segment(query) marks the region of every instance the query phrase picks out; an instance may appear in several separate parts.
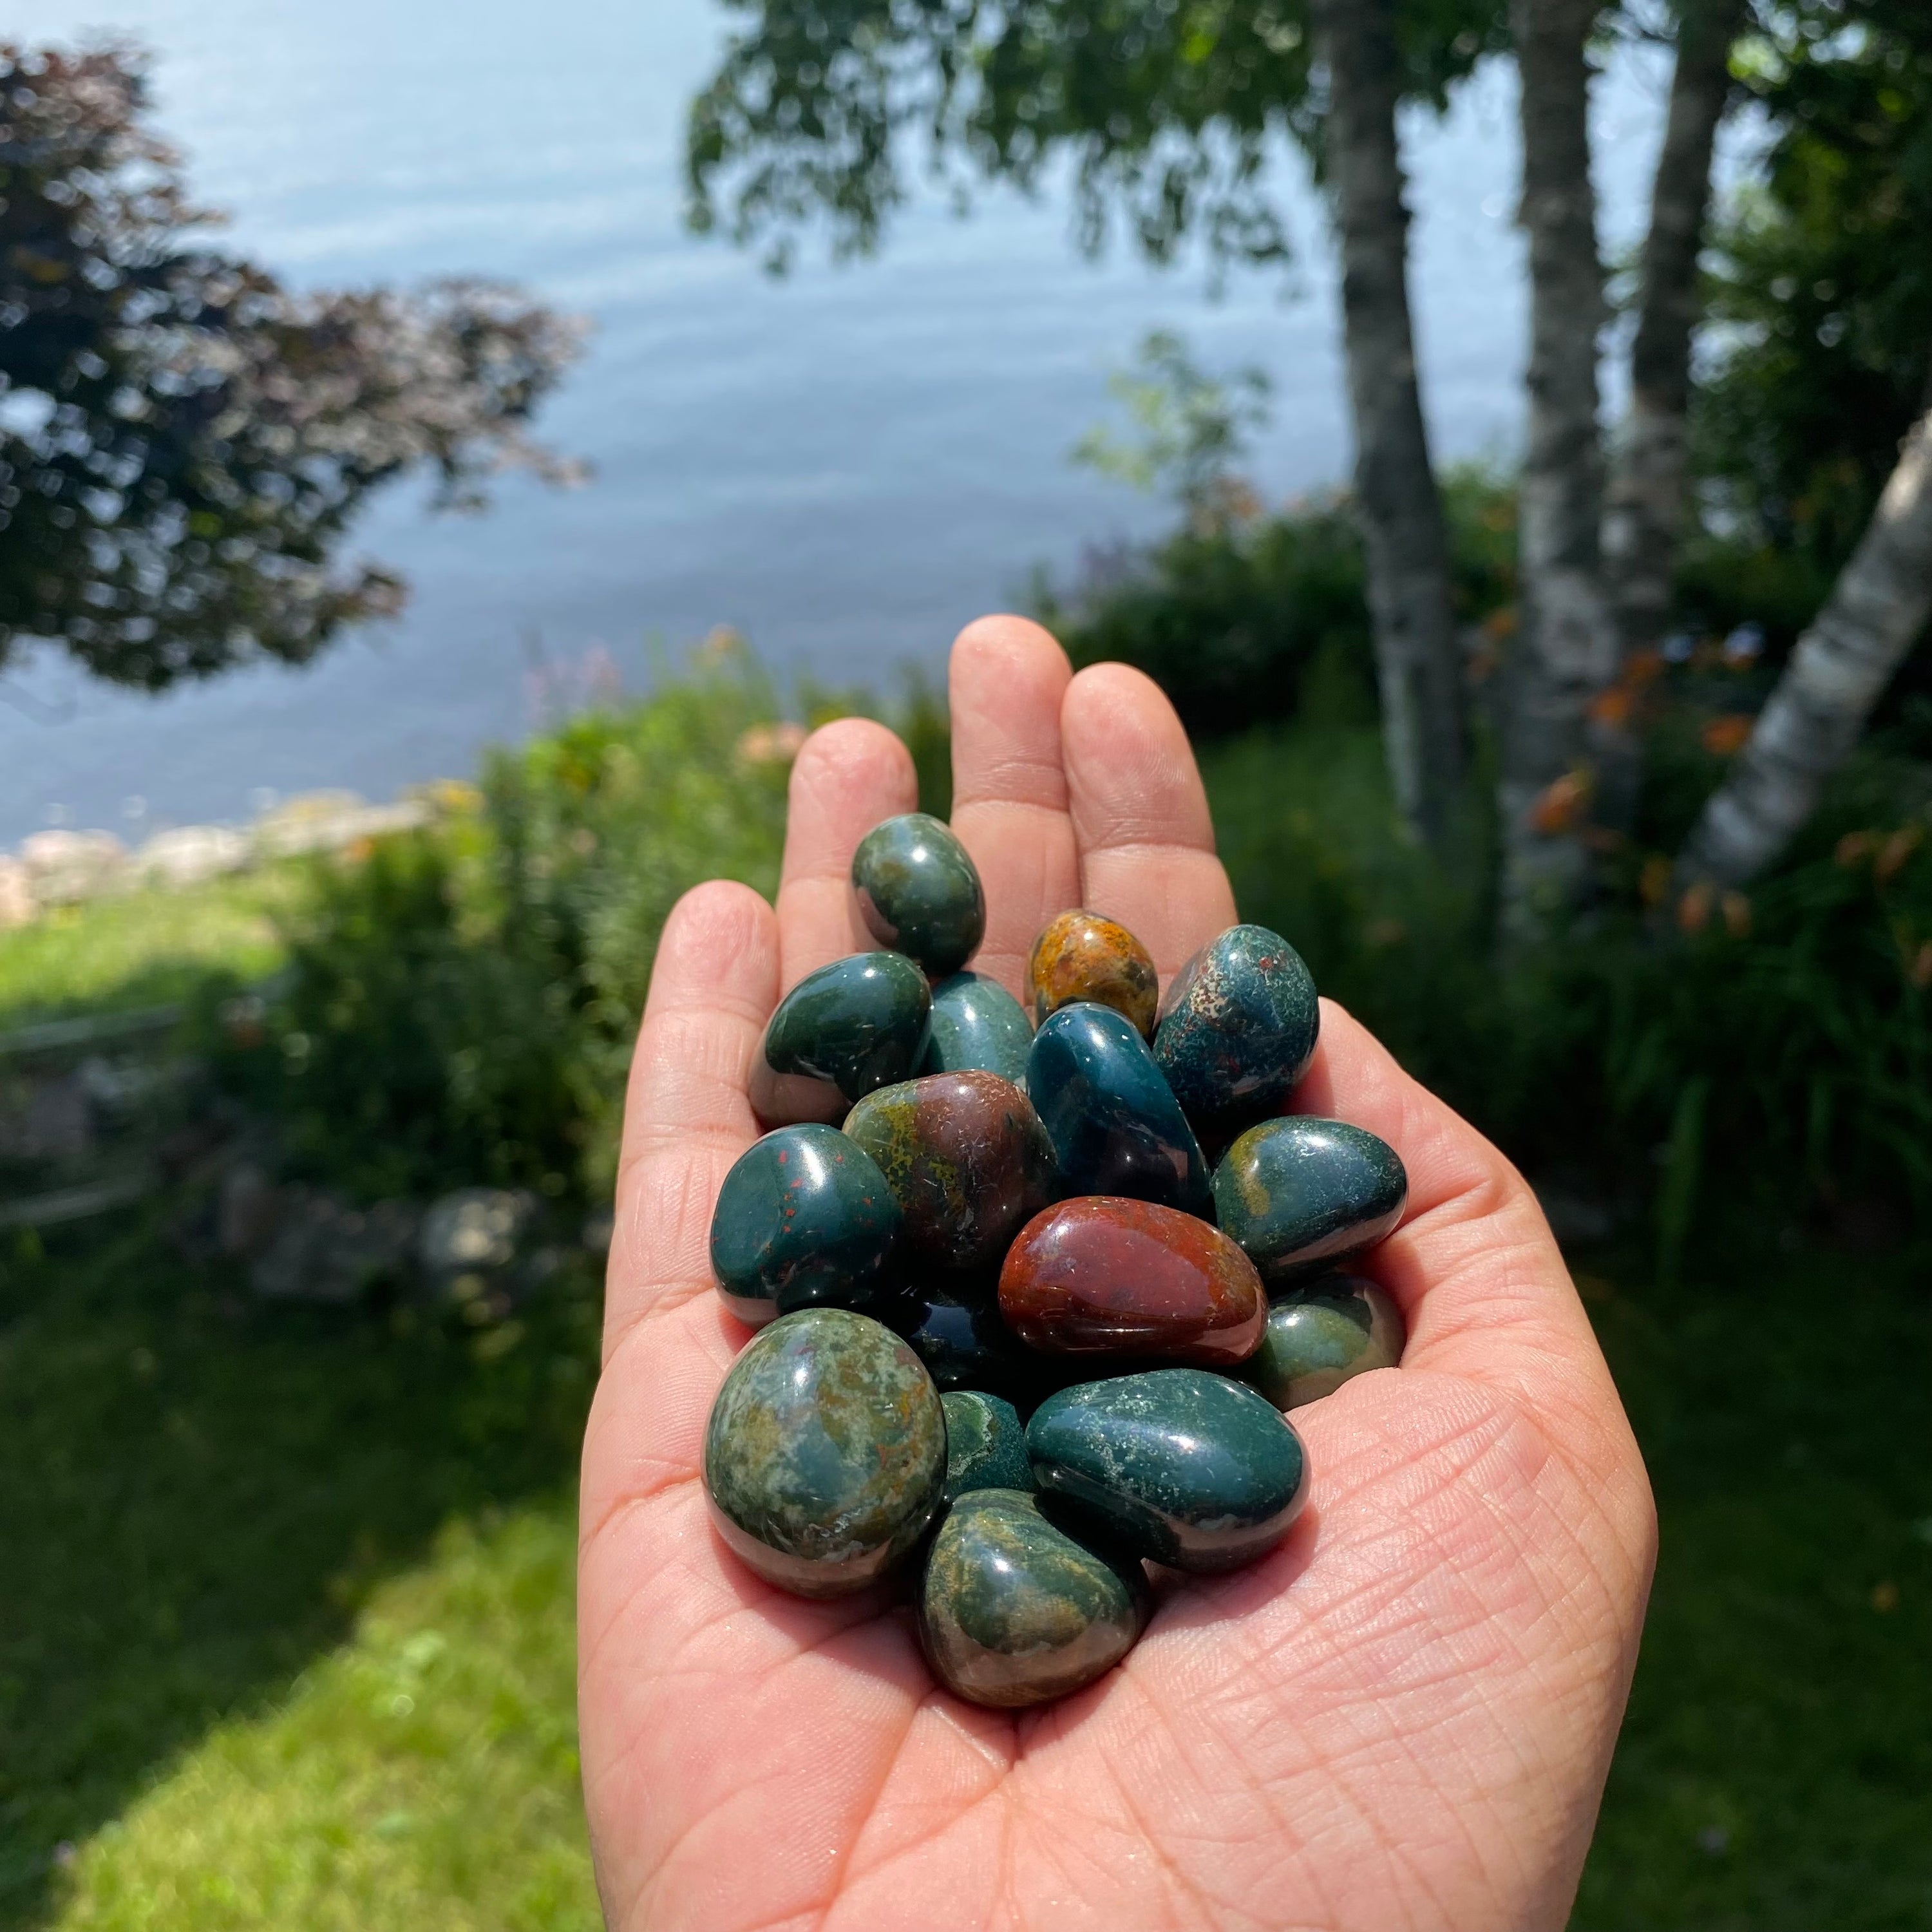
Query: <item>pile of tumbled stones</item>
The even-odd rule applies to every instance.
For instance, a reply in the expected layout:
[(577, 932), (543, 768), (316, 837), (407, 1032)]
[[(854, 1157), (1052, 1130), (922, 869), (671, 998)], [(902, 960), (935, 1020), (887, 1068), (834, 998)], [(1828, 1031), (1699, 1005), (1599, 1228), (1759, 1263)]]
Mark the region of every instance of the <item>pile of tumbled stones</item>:
[(914, 813), (878, 825), (858, 847), (851, 874), (859, 912), (883, 949), (838, 960), (801, 980), (770, 1018), (753, 1086), (764, 1118), (790, 1120), (757, 1142), (730, 1171), (714, 1213), (711, 1261), (729, 1310), (758, 1330), (725, 1378), (706, 1427), (704, 1474), (716, 1524), (730, 1548), (762, 1578), (807, 1598), (856, 1593), (900, 1570), (911, 1578), (925, 1654), (946, 1688), (976, 1703), (1017, 1707), (1064, 1695), (1100, 1677), (1137, 1641), (1151, 1610), (1146, 1562), (1208, 1574), (1252, 1563), (1282, 1540), (1305, 1500), (1309, 1473), (1301, 1438), (1282, 1414), (1400, 1358), (1402, 1321), (1382, 1288), (1336, 1267), (1384, 1238), (1401, 1220), (1407, 1180), (1393, 1149), (1353, 1125), (1281, 1112), (1315, 1051), (1319, 1015), (1312, 977), (1289, 944), (1263, 927), (1236, 925), (1192, 957), (1158, 1006), (1153, 960), (1121, 925), (1084, 910), (1062, 914), (1038, 938), (1028, 970), (1034, 1019), (993, 980), (964, 969), (985, 928), (982, 884), (964, 848), (939, 820)]

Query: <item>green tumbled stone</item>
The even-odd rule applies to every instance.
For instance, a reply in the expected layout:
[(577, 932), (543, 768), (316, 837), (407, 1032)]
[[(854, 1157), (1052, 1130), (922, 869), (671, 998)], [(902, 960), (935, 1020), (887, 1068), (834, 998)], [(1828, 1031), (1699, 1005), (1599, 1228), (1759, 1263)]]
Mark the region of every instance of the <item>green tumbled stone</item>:
[(784, 1316), (762, 1330), (739, 1355), (715, 1400), (706, 1432), (703, 1472), (715, 1523), (734, 1552), (765, 1580), (803, 1597), (848, 1595), (872, 1583), (917, 1545), (940, 1505), (946, 1472), (946, 1426), (938, 1391), (914, 1352), (880, 1323), (841, 1309), (812, 1308)]
[(962, 971), (944, 978), (933, 986), (926, 1046), (918, 1070), (921, 1074), (979, 1070), (991, 1072), (1024, 1088), (1034, 1028), (1023, 1007), (998, 982), (976, 972)]
[(1219, 1225), (1247, 1252), (1266, 1282), (1276, 1282), (1311, 1273), (1375, 1245), (1399, 1226), (1408, 1198), (1406, 1170), (1394, 1149), (1370, 1132), (1341, 1121), (1292, 1115), (1264, 1122), (1237, 1138), (1214, 1172), (1213, 1191)]
[(923, 1048), (931, 998), (928, 982), (916, 965), (901, 952), (880, 951), (856, 955), (832, 962), (803, 978), (780, 1003), (767, 1026), (763, 1051), (766, 1065), (776, 1074), (804, 1076), (832, 1082), (849, 1103), (910, 1076)]
[(1357, 1375), (1399, 1365), (1406, 1339), (1404, 1320), (1392, 1298), (1378, 1285), (1358, 1276), (1324, 1277), (1307, 1288), (1286, 1293), (1270, 1306), (1261, 1348), (1238, 1372), (1280, 1408), (1288, 1411), (1328, 1395)]
[(979, 874), (964, 848), (947, 826), (928, 814), (914, 812), (888, 819), (866, 834), (855, 852), (850, 873), (854, 892), (866, 927), (880, 943), (908, 956), (935, 977), (952, 973), (964, 965), (980, 944), (985, 928), (985, 902)]
[(1200, 1370), (1160, 1370), (1086, 1384), (1048, 1398), (1028, 1424), (1028, 1450), (1040, 1490), (1066, 1499), (1136, 1553), (1183, 1570), (1213, 1573), (1256, 1560), (1285, 1537), (1306, 1499), (1308, 1466), (1300, 1438), (1275, 1407), (1248, 1386)]
[(1150, 1592), (1137, 1561), (1078, 1540), (1046, 1520), (1031, 1494), (991, 1487), (967, 1492), (949, 1510), (929, 1552), (920, 1592), (919, 1625), (922, 1643), (935, 1676), (956, 1696), (982, 1706), (1012, 1708), (1040, 1703), (1085, 1687), (1116, 1664), (1142, 1634), (1151, 1609)]
[(1013, 1405), (998, 1396), (976, 1390), (955, 1390), (941, 1395), (946, 1426), (946, 1468), (944, 1498), (949, 1504), (966, 1492), (988, 1488), (1031, 1491), (1035, 1485), (1026, 1448), (1024, 1428)]

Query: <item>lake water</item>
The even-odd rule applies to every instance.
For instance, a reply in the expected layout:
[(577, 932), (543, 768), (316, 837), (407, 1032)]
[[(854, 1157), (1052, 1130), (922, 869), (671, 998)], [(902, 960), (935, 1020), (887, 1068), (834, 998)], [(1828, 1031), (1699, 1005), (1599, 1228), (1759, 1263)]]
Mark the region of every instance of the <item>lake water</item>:
[[(726, 244), (683, 232), (680, 166), (685, 103), (714, 65), (726, 23), (710, 0), (555, 0), (536, 15), (507, 1), (30, 0), (12, 30), (34, 41), (104, 28), (136, 34), (156, 51), (160, 124), (188, 153), (197, 197), (232, 212), (231, 240), (297, 284), (350, 285), (462, 272), (512, 277), (596, 325), (592, 348), (539, 426), (548, 440), (595, 466), (587, 488), (560, 494), (513, 478), (484, 519), (434, 519), (409, 494), (382, 502), (353, 545), (404, 570), (415, 594), (401, 621), (349, 640), (309, 670), (256, 669), (158, 700), (89, 688), (50, 656), (0, 680), (0, 844), (49, 823), (108, 826), (136, 838), (160, 824), (242, 817), (276, 795), (334, 784), (384, 797), (407, 782), (471, 770), (479, 746), (530, 729), (533, 663), (574, 664), (601, 644), (636, 686), (649, 680), (652, 641), (677, 647), (722, 622), (745, 631), (769, 663), (831, 680), (886, 681), (906, 662), (936, 665), (960, 623), (1021, 598), (1033, 566), (1070, 572), (1085, 544), (1150, 533), (1161, 509), (1068, 464), (1070, 446), (1107, 410), (1106, 378), (1152, 327), (1178, 328), (1210, 368), (1260, 363), (1275, 379), (1276, 412), (1252, 466), (1266, 490), (1286, 494), (1340, 479), (1348, 463), (1334, 279), (1318, 206), (1293, 163), (1280, 170), (1299, 254), (1292, 273), (1241, 275), (1214, 302), (1198, 262), (1157, 274), (1118, 250), (1096, 266), (1074, 254), (1064, 200), (990, 195), (970, 220), (920, 204), (897, 222), (878, 260), (836, 268), (813, 256), (781, 283)], [(1421, 358), (1438, 452), (1449, 458), (1508, 452), (1518, 436), (1525, 312), (1520, 242), (1510, 222), (1516, 164), (1511, 74), (1499, 65), (1468, 88), (1445, 124), (1419, 116), (1409, 128)], [(1646, 193), (1662, 101), (1655, 62), (1632, 57), (1600, 86), (1596, 133), (1610, 232), (1629, 235)]]

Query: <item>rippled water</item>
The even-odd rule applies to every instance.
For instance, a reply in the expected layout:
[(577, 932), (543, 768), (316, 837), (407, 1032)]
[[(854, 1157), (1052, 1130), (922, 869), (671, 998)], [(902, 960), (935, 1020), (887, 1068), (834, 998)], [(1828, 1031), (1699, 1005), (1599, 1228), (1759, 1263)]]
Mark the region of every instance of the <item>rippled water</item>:
[[(412, 497), (382, 502), (357, 543), (406, 572), (416, 593), (405, 618), (301, 673), (262, 669), (158, 701), (88, 688), (48, 659), (0, 684), (0, 843), (53, 820), (140, 832), (160, 823), (241, 816), (266, 794), (343, 784), (380, 796), (410, 780), (470, 769), (478, 746), (530, 728), (533, 664), (576, 663), (602, 644), (634, 685), (648, 680), (652, 640), (677, 646), (722, 622), (745, 629), (769, 662), (833, 679), (884, 678), (906, 660), (935, 662), (962, 621), (1018, 598), (1034, 565), (1070, 569), (1084, 544), (1150, 530), (1159, 508), (1067, 464), (1068, 448), (1106, 410), (1105, 376), (1154, 326), (1180, 328), (1210, 366), (1262, 362), (1276, 380), (1277, 415), (1255, 464), (1266, 488), (1286, 493), (1336, 480), (1348, 466), (1334, 280), (1313, 200), (1292, 166), (1282, 171), (1301, 255), (1292, 275), (1245, 276), (1210, 303), (1198, 264), (1158, 275), (1118, 253), (1096, 267), (1073, 255), (1064, 203), (995, 195), (964, 224), (934, 206), (910, 210), (878, 260), (836, 270), (814, 260), (779, 284), (728, 247), (682, 232), (679, 166), (684, 103), (713, 64), (724, 24), (710, 0), (556, 0), (536, 14), (503, 1), (35, 0), (16, 29), (42, 39), (104, 26), (136, 33), (158, 52), (160, 120), (190, 155), (196, 194), (233, 213), (232, 239), (296, 281), (340, 284), (466, 271), (512, 276), (596, 322), (594, 347), (542, 425), (550, 440), (595, 464), (594, 482), (567, 495), (513, 480), (485, 519), (430, 520)], [(1430, 409), (1439, 448), (1451, 456), (1507, 449), (1516, 436), (1523, 328), (1520, 245), (1508, 222), (1514, 160), (1510, 75), (1498, 68), (1469, 91), (1448, 124), (1414, 126), (1418, 298)], [(1603, 88), (1598, 134), (1613, 224), (1627, 231), (1653, 154), (1659, 94), (1654, 73), (1626, 63)]]

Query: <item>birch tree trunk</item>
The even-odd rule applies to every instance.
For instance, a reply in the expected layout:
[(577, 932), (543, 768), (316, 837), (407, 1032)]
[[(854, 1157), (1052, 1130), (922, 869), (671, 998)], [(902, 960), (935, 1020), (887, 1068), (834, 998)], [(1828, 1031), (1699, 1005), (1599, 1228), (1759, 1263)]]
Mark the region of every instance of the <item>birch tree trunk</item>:
[(1587, 45), (1598, 0), (1512, 0), (1511, 19), (1520, 76), (1523, 174), (1520, 220), (1528, 236), (1532, 297), (1528, 439), (1520, 504), (1520, 630), (1512, 657), (1502, 737), (1498, 802), (1504, 843), (1503, 916), (1506, 934), (1525, 938), (1584, 891), (1590, 868), (1583, 838), (1592, 784), (1587, 734), (1589, 702), (1614, 676), (1617, 633), (1600, 572), (1604, 464), (1598, 416), (1598, 345), (1605, 309), (1588, 153)]
[(1448, 539), (1419, 394), (1406, 274), (1407, 211), (1396, 115), (1400, 87), (1393, 0), (1313, 0), (1315, 51), (1329, 72), (1330, 98), (1324, 134), (1342, 260), (1345, 344), (1356, 442), (1355, 499), (1364, 541), (1386, 753), (1394, 795), (1405, 821), (1438, 850), (1448, 842), (1460, 806), (1465, 749), (1462, 668), (1451, 602)]
[(1854, 748), (1876, 702), (1932, 614), (1932, 411), (1910, 432), (1866, 534), (1841, 572), (1825, 606), (1803, 635), (1732, 771), (1706, 804), (1678, 864), (1679, 887), (1706, 881), (1727, 887), (1743, 884), (1774, 862), (1813, 809), (1825, 780)]

